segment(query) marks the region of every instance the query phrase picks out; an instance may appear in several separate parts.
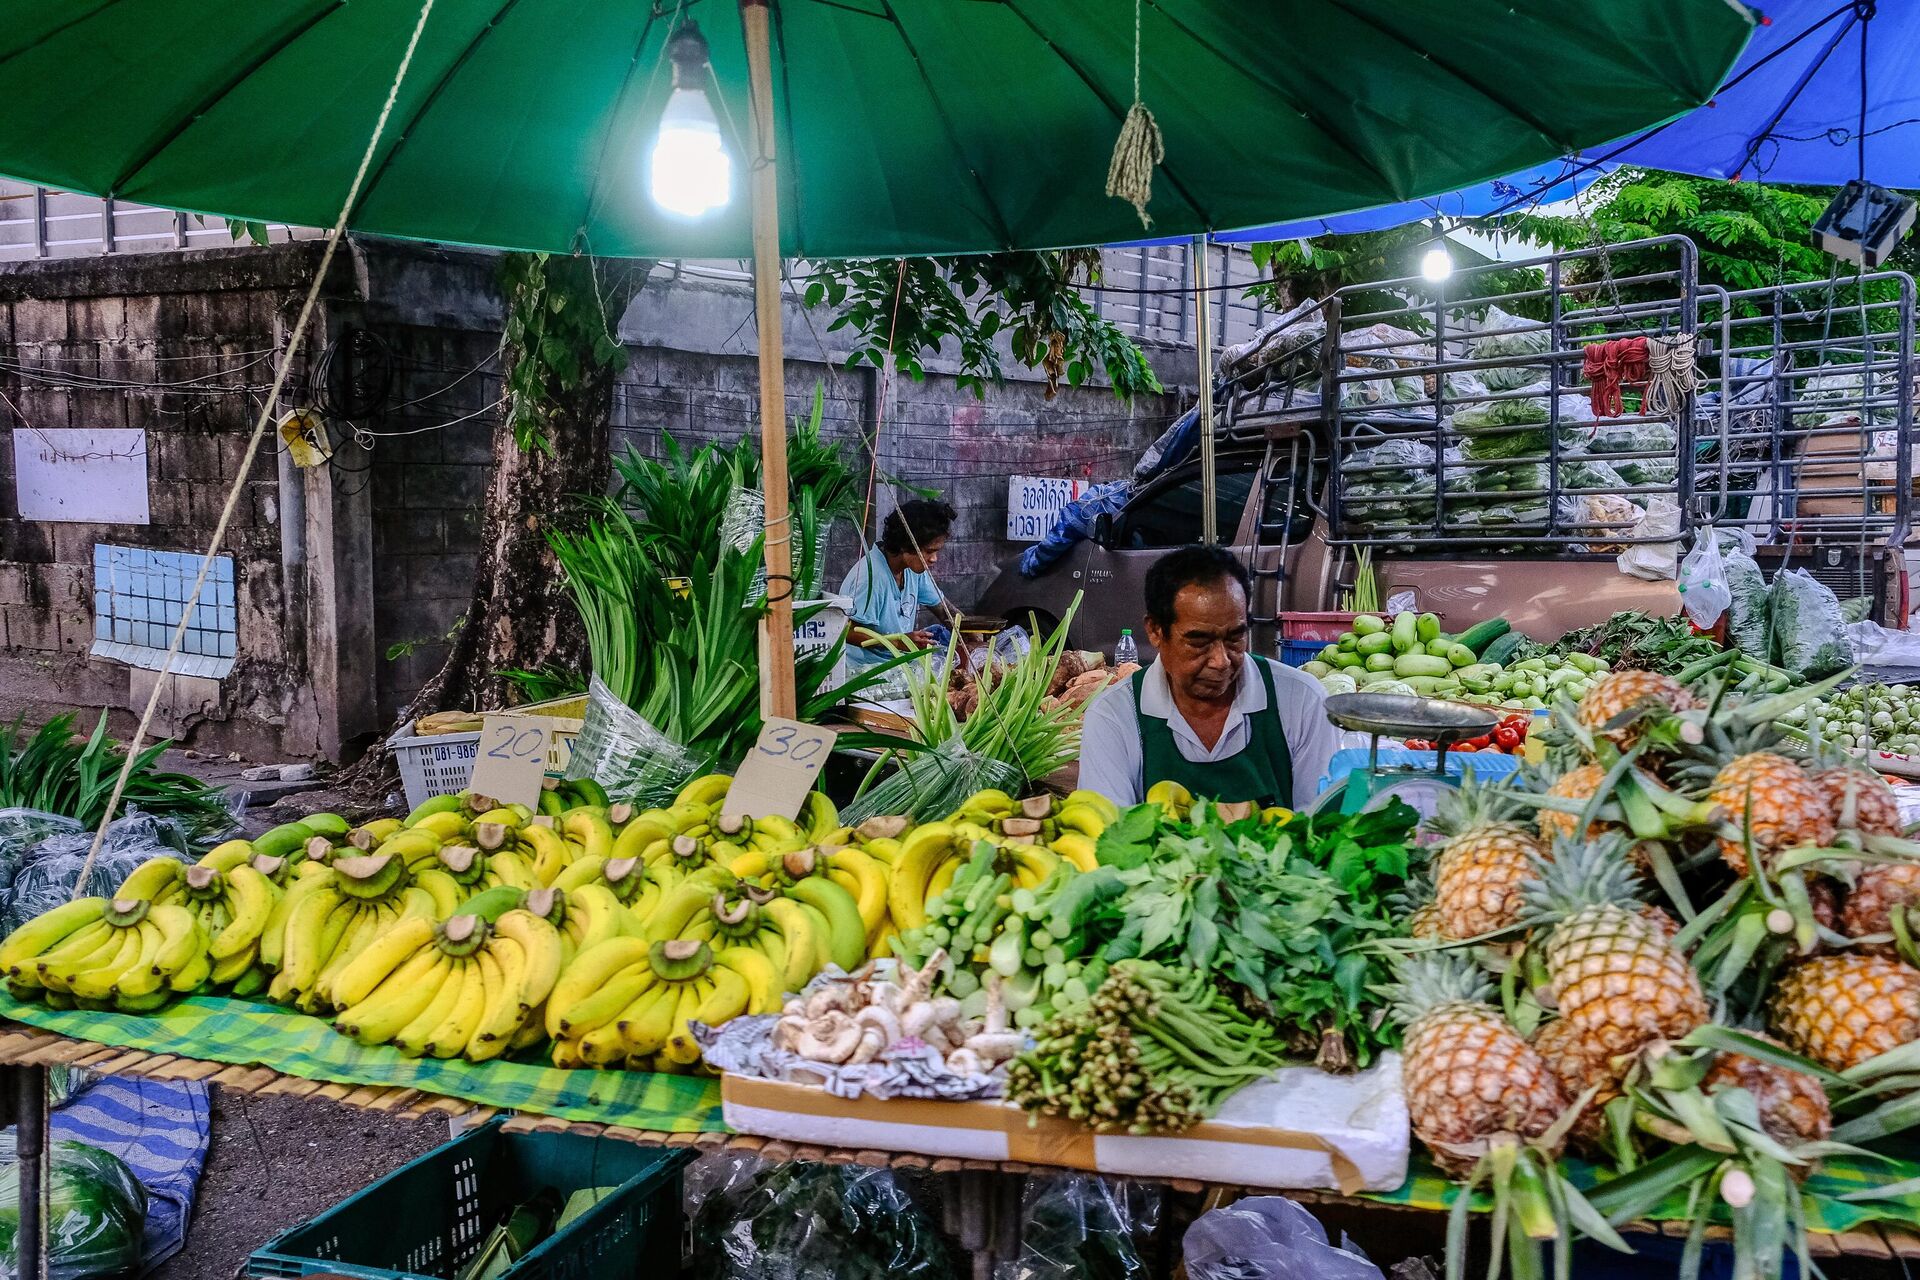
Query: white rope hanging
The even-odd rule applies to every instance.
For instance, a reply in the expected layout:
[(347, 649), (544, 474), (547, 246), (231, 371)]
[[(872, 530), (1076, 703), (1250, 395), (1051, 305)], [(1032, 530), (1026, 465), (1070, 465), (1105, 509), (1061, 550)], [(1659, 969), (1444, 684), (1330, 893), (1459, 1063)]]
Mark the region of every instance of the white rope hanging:
[(1697, 339), (1692, 333), (1668, 336), (1649, 336), (1648, 341), (1648, 386), (1642, 401), (1645, 414), (1666, 416), (1676, 422), (1687, 400), (1698, 388), (1699, 372), (1695, 357)]
[(304, 338), (322, 287), (374, 157), (425, 26), (436, 0), (425, 0), (339, 214), (328, 237), (310, 287), (290, 333), (287, 349), (283, 354), (210, 539), (199, 574), (189, 592), (131, 741), (125, 747), (124, 762), (74, 886), (73, 897), (82, 896), (89, 876), (116, 812), (168, 681), (174, 657), (179, 653), (215, 556), (223, 541), (266, 431), (274, 419), (279, 398)]
[(1165, 158), (1165, 148), (1157, 122), (1142, 100), (1140, 84), (1141, 45), (1141, 0), (1135, 0), (1133, 102), (1126, 116), (1111, 159), (1105, 190), (1107, 196), (1123, 199), (1133, 205), (1144, 228), (1151, 228), (1152, 220), (1145, 209), (1150, 200), (1153, 171)]

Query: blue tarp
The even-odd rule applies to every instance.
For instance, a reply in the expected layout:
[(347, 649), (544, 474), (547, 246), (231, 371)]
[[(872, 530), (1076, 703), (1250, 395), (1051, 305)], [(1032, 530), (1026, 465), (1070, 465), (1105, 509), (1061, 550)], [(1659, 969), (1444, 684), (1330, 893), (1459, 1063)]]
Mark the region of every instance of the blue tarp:
[(122, 1159), (149, 1194), (142, 1262), (148, 1271), (178, 1252), (184, 1244), (198, 1184), (210, 1142), (208, 1088), (205, 1084), (113, 1077), (94, 1079), (51, 1113), (50, 1126), (52, 1139), (78, 1141), (106, 1151)]
[(1130, 480), (1118, 480), (1092, 486), (1080, 497), (1063, 508), (1046, 536), (1039, 542), (1025, 549), (1020, 557), (1019, 568), (1022, 575), (1029, 578), (1038, 576), (1066, 554), (1082, 540), (1091, 537), (1097, 518), (1103, 514), (1118, 514), (1125, 504), (1133, 487)]

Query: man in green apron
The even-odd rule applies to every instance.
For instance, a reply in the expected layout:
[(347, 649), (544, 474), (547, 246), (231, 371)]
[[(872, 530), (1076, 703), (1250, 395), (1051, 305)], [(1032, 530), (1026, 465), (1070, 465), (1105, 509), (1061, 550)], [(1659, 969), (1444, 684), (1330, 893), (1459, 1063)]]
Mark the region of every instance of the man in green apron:
[(1326, 717), (1320, 683), (1302, 671), (1249, 655), (1248, 570), (1230, 551), (1217, 547), (1189, 546), (1163, 556), (1147, 575), (1145, 633), (1157, 656), (1150, 666), (1109, 688), (1090, 705), (1084, 720), (1079, 786), (1102, 793), (1123, 807), (1140, 802), (1155, 782), (1176, 782), (1198, 797), (1299, 809), (1310, 807), (1337, 743), (1337, 732)]

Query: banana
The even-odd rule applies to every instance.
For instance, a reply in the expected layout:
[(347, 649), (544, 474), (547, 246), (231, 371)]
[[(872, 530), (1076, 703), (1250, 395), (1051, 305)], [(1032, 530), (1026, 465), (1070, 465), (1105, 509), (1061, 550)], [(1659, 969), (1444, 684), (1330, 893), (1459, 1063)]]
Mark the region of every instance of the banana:
[(714, 957), (715, 965), (738, 974), (747, 984), (748, 998), (744, 1011), (749, 1014), (778, 1013), (782, 1008), (784, 995), (780, 975), (764, 952), (746, 946), (734, 946), (718, 950)]
[(841, 830), (838, 812), (830, 798), (818, 789), (808, 792), (799, 824), (805, 829), (807, 839), (817, 844), (845, 844), (850, 842), (850, 832), (838, 840), (830, 840), (830, 836)]
[[(465, 982), (464, 960), (457, 960), (435, 948), (436, 963), (422, 984), (433, 992), (432, 997), (389, 1041), (406, 1056), (419, 1057), (425, 1053), (428, 1040), (446, 1021), (463, 995)], [(362, 1042), (368, 1034), (364, 1024), (361, 1029)]]
[(312, 988), (327, 957), (325, 934), (331, 919), (347, 903), (338, 890), (326, 884), (301, 897), (288, 918), (279, 973), (290, 993), (304, 993)]
[(925, 906), (928, 884), (936, 868), (953, 850), (954, 827), (936, 821), (914, 829), (903, 844), (889, 883), (889, 910), (892, 918), (902, 930), (924, 927), (926, 923)]
[(410, 831), (428, 833), (442, 843), (463, 841), (468, 834), (469, 824), (464, 814), (457, 809), (429, 815), (406, 829)]
[(662, 1056), (675, 1066), (690, 1066), (699, 1060), (699, 1048), (691, 1033), (688, 1025), (714, 992), (715, 984), (710, 976), (703, 976), (683, 984)]
[(630, 1058), (656, 1053), (664, 1044), (672, 1028), (672, 1016), (677, 1009), (682, 983), (658, 983), (630, 1004), (615, 1022), (625, 1051)]
[(615, 973), (646, 958), (651, 944), (645, 939), (621, 937), (609, 940), (579, 953), (558, 979), (548, 999), (548, 1032), (555, 1039), (563, 1037), (567, 1029), (567, 1015), (571, 1008), (601, 988)]
[(28, 957), (15, 967), (15, 976), (31, 976), (39, 966), (69, 964), (79, 961), (101, 949), (104, 943), (111, 940), (113, 926), (99, 917), (95, 919), (82, 925), (72, 933), (35, 957)]
[(110, 998), (115, 981), (136, 963), (143, 946), (143, 938), (138, 926), (116, 928), (118, 936), (115, 946), (91, 959), (87, 965), (62, 971), (50, 970), (43, 971), (43, 982), (51, 989), (64, 992), (78, 998), (102, 1001)]
[(675, 800), (675, 806), (703, 805), (710, 809), (716, 809), (724, 802), (733, 781), (731, 776), (717, 773), (703, 776), (688, 783), (678, 794)]
[(598, 1068), (610, 1069), (619, 1065), (624, 1055), (624, 1045), (618, 1021), (612, 1020), (575, 1040), (582, 1061), (587, 1065)]
[(762, 909), (771, 925), (784, 942), (784, 953), (780, 960), (782, 967), (782, 986), (785, 991), (800, 991), (820, 967), (820, 957), (827, 945), (825, 939), (821, 937), (805, 907), (791, 898), (777, 897), (764, 904)]
[(334, 1021), (335, 1029), (367, 1045), (386, 1043), (393, 1040), (433, 1003), (441, 987), (431, 980), (436, 969), (448, 960), (438, 949), (429, 947), (416, 952), (363, 1000), (343, 1010)]
[(525, 955), (526, 971), (523, 1000), (530, 1005), (542, 1005), (549, 999), (564, 962), (564, 953), (559, 933), (545, 920), (523, 909), (506, 912), (495, 924), (495, 932), (500, 938), (513, 940)]
[(956, 855), (941, 864), (930, 879), (927, 886), (925, 900), (930, 901), (937, 896), (949, 893), (959, 874), (967, 865), (968, 860)]
[(400, 909), (398, 918), (417, 917), (437, 924), (440, 918), (436, 901), (432, 893), (415, 883), (408, 886), (402, 891), (399, 901)]
[(333, 1002), (342, 1007), (358, 1005), (369, 998), (382, 982), (422, 948), (431, 944), (435, 933), (435, 923), (417, 916), (408, 916), (382, 931), (332, 977), (331, 992)]
[(843, 888), (824, 876), (802, 877), (785, 891), (789, 896), (819, 911), (827, 923), (829, 951), (832, 962), (848, 973), (859, 967), (866, 955), (867, 928), (854, 897)]
[(240, 864), (226, 872), (227, 885), (232, 902), (232, 920), (209, 944), (209, 957), (214, 960), (226, 958), (253, 945), (261, 936), (272, 913), (276, 892), (266, 877), (249, 865)]
[(149, 918), (157, 923), (166, 940), (153, 964), (161, 977), (168, 978), (185, 968), (198, 953), (208, 953), (207, 939), (193, 913), (182, 907), (163, 905), (150, 909)]
[(476, 956), (460, 960), (460, 994), (450, 1013), (423, 1044), (425, 1054), (438, 1058), (456, 1057), (465, 1050), (478, 1024), (484, 1008), (486, 992), (482, 967)]
[(539, 886), (553, 885), (573, 860), (572, 850), (560, 833), (552, 829), (539, 826), (530, 826), (519, 832), (519, 839), (532, 851), (532, 870), (534, 879)]
[(614, 837), (611, 827), (603, 813), (590, 808), (577, 808), (567, 812), (560, 821), (561, 833), (580, 846), (585, 857), (598, 857), (604, 859), (612, 856)]
[(1015, 865), (1015, 883), (1019, 888), (1036, 889), (1045, 882), (1059, 862), (1058, 857), (1039, 846), (1022, 844), (1012, 846), (1008, 853)]
[[(262, 966), (276, 970), (282, 968), (286, 929), (294, 911), (306, 896), (331, 885), (333, 872), (321, 866), (317, 874), (300, 877), (291, 884), (276, 904), (262, 933), (260, 941)], [(302, 863), (302, 867), (318, 864)]]
[(170, 975), (161, 970), (157, 960), (163, 951), (182, 950), (191, 959), (190, 947), (198, 924), (188, 915), (184, 930), (177, 916), (170, 923), (171, 932), (151, 917), (136, 925), (141, 944), (138, 956), (113, 980), (111, 996), (135, 1000), (141, 1000), (164, 988)]
[(209, 955), (209, 976), (215, 985), (230, 986), (237, 984), (244, 975), (255, 967), (258, 961), (258, 945), (250, 945), (246, 948), (215, 963)]
[(83, 897), (61, 905), (26, 922), (0, 943), (0, 968), (10, 969), (24, 961), (52, 948), (85, 926), (99, 921), (108, 901), (99, 897)]
[(562, 1020), (567, 1036), (578, 1038), (617, 1021), (624, 1010), (660, 981), (647, 962), (635, 962), (616, 972), (601, 987), (585, 998), (576, 1002), (564, 1012)]
[(308, 842), (321, 833), (303, 822), (290, 822), (274, 827), (252, 839), (254, 854), (272, 857), (285, 857), (293, 855), (305, 848)]
[(411, 873), (433, 865), (437, 854), (446, 842), (429, 830), (421, 828), (410, 828), (396, 833), (379, 843), (372, 852), (372, 856), (394, 858)]
[(186, 865), (173, 857), (162, 855), (148, 859), (137, 866), (123, 881), (114, 895), (117, 900), (138, 899), (152, 901), (164, 890), (177, 884), (185, 873)]
[(510, 887), (528, 892), (537, 886), (531, 863), (516, 850), (507, 849), (488, 856), (486, 863), (488, 884)]
[(243, 839), (237, 839), (224, 842), (216, 846), (200, 859), (197, 865), (209, 867), (222, 872), (228, 871), (234, 866), (250, 861), (256, 855), (251, 842)]
[(750, 849), (730, 858), (726, 865), (733, 875), (745, 880), (761, 881), (773, 869), (774, 859), (778, 857), (762, 849)]
[(414, 886), (424, 890), (432, 897), (434, 915), (443, 921), (454, 914), (466, 896), (454, 879), (438, 868), (429, 868), (414, 874)]
[(213, 977), (211, 963), (204, 950), (196, 953), (186, 966), (172, 976), (165, 988), (166, 994), (193, 994)]
[[(847, 848), (829, 855), (828, 862), (836, 881), (853, 893), (868, 935), (872, 936), (886, 918), (888, 907), (888, 871), (882, 864), (861, 851)], [(839, 878), (843, 875), (853, 883), (849, 884)]]
[(347, 833), (346, 843), (364, 852), (369, 852), (389, 837), (405, 828), (401, 820), (392, 818), (372, 819)]
[(1095, 839), (1078, 831), (1070, 831), (1056, 836), (1051, 846), (1052, 852), (1071, 864), (1078, 871), (1084, 872), (1096, 870), (1098, 865)]
[(410, 827), (435, 814), (461, 810), (464, 806), (464, 796), (457, 794), (450, 794), (430, 798), (412, 810), (402, 822), (401, 826)]
[(575, 890), (569, 898), (569, 909), (581, 916), (582, 932), (576, 943), (576, 950), (583, 951), (613, 938), (637, 935), (639, 931), (633, 917), (605, 885), (589, 884)]
[(118, 995), (112, 1000), (112, 1009), (127, 1014), (142, 1014), (152, 1012), (162, 1007), (172, 999), (175, 993), (163, 986), (162, 988), (137, 997)]
[(1111, 825), (1120, 819), (1120, 809), (1111, 799), (1099, 792), (1081, 789), (1071, 792), (1062, 803), (1062, 809), (1084, 807), (1092, 809), (1105, 823)]
[(518, 953), (517, 944), (508, 943), (499, 950), (490, 942), (475, 954), (474, 959), (480, 970), (483, 1000), (479, 1017), (468, 1040), (461, 1046), (465, 1055), (471, 1061), (479, 1062), (498, 1056), (505, 1048), (515, 1030), (522, 1012), (517, 979), (510, 979), (502, 963), (508, 951)]
[(1071, 832), (1097, 840), (1110, 821), (1091, 804), (1067, 804), (1054, 814), (1054, 819), (1062, 832)]
[(902, 846), (900, 840), (890, 837), (862, 840), (860, 847), (862, 851), (890, 866), (897, 862)]
[(127, 930), (132, 936), (132, 948), (123, 945), (112, 966), (80, 973), (69, 984), (69, 990), (77, 998), (109, 1000), (125, 985), (129, 996), (147, 996), (161, 984), (162, 979), (153, 970), (153, 963), (167, 939), (157, 923), (148, 918)]
[(123, 930), (102, 921), (100, 935), (90, 935), (84, 944), (77, 942), (70, 948), (64, 946), (57, 951), (18, 966), (13, 980), (28, 986), (62, 994), (68, 994), (67, 982), (70, 975), (110, 962), (114, 959), (124, 941)]

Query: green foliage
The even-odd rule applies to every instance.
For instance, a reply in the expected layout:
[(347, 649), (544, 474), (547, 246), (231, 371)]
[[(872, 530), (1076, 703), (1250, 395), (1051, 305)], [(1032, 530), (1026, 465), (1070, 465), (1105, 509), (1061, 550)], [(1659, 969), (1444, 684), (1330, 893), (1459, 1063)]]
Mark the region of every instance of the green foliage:
[(513, 359), (506, 380), (507, 421), (520, 448), (552, 453), (551, 429), (564, 411), (565, 398), (605, 370), (616, 374), (625, 367), (627, 356), (613, 329), (619, 316), (609, 314), (593, 258), (535, 253), (509, 253), (502, 260), (499, 277), (506, 296), (505, 343)]
[[(1382, 280), (1419, 277), (1419, 259), (1433, 242), (1432, 228), (1423, 223), (1377, 231), (1254, 244), (1248, 247), (1255, 266), (1270, 277), (1247, 290), (1247, 297), (1262, 299), (1271, 308), (1283, 311), (1309, 298), (1323, 298), (1344, 287)], [(1499, 269), (1456, 278), (1447, 285), (1445, 299), (1450, 305), (1540, 287), (1540, 273), (1525, 269)], [(1348, 297), (1348, 314), (1389, 310), (1412, 303), (1432, 305), (1437, 293), (1418, 278), (1392, 293), (1363, 291)], [(1459, 244), (1449, 242), (1449, 251), (1461, 266), (1486, 262)], [(1400, 327), (1424, 331), (1428, 326), (1425, 318), (1415, 313), (1392, 319)], [(1526, 306), (1504, 301), (1501, 305), (1515, 314), (1544, 319), (1544, 307), (1536, 317)]]
[[(126, 756), (118, 743), (107, 737), (107, 715), (103, 711), (91, 736), (83, 740), (75, 736), (75, 713), (56, 715), (33, 733), (27, 733), (23, 717), (0, 729), (0, 809), (23, 808), (70, 817), (91, 828), (99, 823)], [(136, 759), (121, 802), (120, 813), (135, 809), (158, 817), (178, 819), (194, 839), (222, 834), (233, 826), (232, 816), (218, 790), (188, 775), (159, 771), (156, 766), (170, 739), (147, 745)]]
[(1079, 387), (1098, 367), (1122, 400), (1163, 390), (1140, 348), (1095, 311), (1079, 290), (1098, 281), (1098, 251), (1070, 250), (890, 260), (860, 260), (818, 263), (804, 295), (808, 306), (827, 305), (838, 313), (828, 329), (853, 329), (858, 340), (848, 364), (870, 363), (878, 368), (890, 353), (901, 370), (917, 381), (924, 378), (924, 360), (951, 342), (958, 351), (959, 384), (982, 397), (987, 382), (1004, 376), (996, 340), (1004, 330), (1017, 361), (1045, 372), (1051, 397), (1062, 382)]

